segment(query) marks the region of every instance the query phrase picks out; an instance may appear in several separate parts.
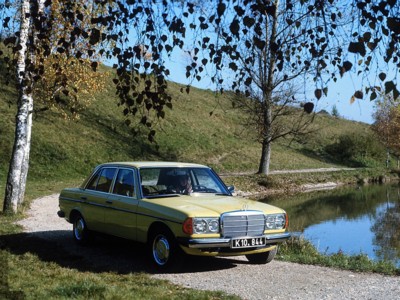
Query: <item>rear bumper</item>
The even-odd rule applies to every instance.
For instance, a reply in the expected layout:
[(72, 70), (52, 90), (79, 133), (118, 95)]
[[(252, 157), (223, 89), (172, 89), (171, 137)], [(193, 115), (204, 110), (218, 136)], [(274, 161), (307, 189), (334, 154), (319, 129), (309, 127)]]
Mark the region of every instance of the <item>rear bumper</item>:
[[(232, 238), (208, 238), (200, 239), (182, 238), (178, 238), (178, 242), (185, 247), (199, 249), (207, 249), (230, 248), (232, 243)], [(291, 234), (289, 233), (282, 233), (278, 234), (273, 234), (260, 236), (266, 240), (266, 245), (263, 247), (269, 247), (269, 246), (278, 244), (283, 242), (290, 238)], [(245, 237), (248, 238), (253, 238), (251, 237)]]

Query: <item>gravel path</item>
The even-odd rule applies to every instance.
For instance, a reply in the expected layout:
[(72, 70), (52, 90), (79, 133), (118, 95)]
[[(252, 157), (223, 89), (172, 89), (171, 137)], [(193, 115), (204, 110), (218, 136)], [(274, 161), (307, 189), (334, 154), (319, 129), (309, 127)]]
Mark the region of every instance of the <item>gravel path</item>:
[[(356, 273), (321, 267), (274, 261), (266, 265), (249, 265), (244, 257), (236, 257), (234, 258), (197, 258), (189, 259), (183, 269), (178, 273), (151, 275), (156, 278), (169, 280), (173, 283), (186, 287), (205, 290), (222, 290), (239, 296), (244, 299), (400, 299), (400, 276), (386, 276), (375, 274)], [(90, 247), (78, 247), (73, 244), (70, 224), (57, 216), (58, 204), (58, 195), (56, 194), (34, 200), (27, 214), (27, 218), (19, 222), (29, 236), (47, 240), (45, 244), (55, 243), (73, 256), (78, 256), (87, 261), (89, 266), (96, 265), (96, 270), (103, 270), (116, 271), (122, 273), (149, 271), (142, 258), (142, 250), (137, 250), (137, 245), (120, 245), (114, 242), (98, 242)], [(132, 251), (138, 251), (137, 255), (132, 255)], [(94, 270), (94, 266), (87, 269)]]

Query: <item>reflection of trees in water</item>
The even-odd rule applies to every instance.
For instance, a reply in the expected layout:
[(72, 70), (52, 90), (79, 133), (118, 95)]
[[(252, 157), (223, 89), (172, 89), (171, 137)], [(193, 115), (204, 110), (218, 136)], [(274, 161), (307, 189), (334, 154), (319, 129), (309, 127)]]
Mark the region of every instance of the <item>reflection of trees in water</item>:
[(386, 191), (387, 188), (394, 190), (390, 186), (386, 187), (378, 185), (369, 185), (361, 187), (349, 187), (336, 189), (332, 190), (297, 194), (293, 196), (285, 197), (281, 197), (277, 199), (267, 199), (265, 202), (281, 207), (286, 210), (289, 215), (290, 223), (290, 230), (295, 231), (301, 231), (309, 226), (323, 222), (330, 221), (334, 221), (338, 219), (355, 220), (362, 217), (367, 216), (372, 220), (375, 220), (376, 208), (387, 202)]
[[(380, 259), (393, 260), (400, 258), (400, 202), (394, 203), (390, 202), (390, 194), (388, 189), (387, 194), (387, 205), (386, 209), (376, 214), (375, 221), (371, 227), (371, 231), (374, 232), (375, 236), (373, 240), (373, 244), (377, 246), (376, 254)], [(397, 188), (397, 199), (400, 200), (400, 192)]]
[(348, 187), (331, 190), (308, 193), (300, 193), (295, 195), (270, 199), (265, 199), (264, 202), (281, 207), (286, 210), (289, 216), (289, 231), (300, 232), (312, 225), (342, 219), (357, 222), (358, 219), (367, 217), (371, 225), (370, 230), (375, 235), (372, 242), (376, 249), (375, 254), (379, 259), (396, 260), (400, 260), (400, 190), (398, 185), (369, 185), (361, 187)]

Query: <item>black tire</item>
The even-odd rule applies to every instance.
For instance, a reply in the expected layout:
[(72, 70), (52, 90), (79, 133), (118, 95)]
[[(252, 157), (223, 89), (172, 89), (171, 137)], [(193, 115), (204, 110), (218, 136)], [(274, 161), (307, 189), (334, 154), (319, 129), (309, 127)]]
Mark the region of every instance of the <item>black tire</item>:
[(73, 231), (72, 231), (74, 239), (77, 243), (82, 245), (86, 245), (90, 242), (91, 238), (91, 236), (90, 232), (87, 227), (86, 223), (82, 215), (78, 214), (74, 219), (73, 224)]
[(270, 251), (265, 252), (256, 254), (246, 255), (246, 257), (251, 264), (266, 264), (272, 261), (277, 253), (278, 247), (277, 245), (275, 248)]
[(169, 271), (174, 270), (181, 265), (178, 260), (178, 253), (184, 254), (180, 249), (172, 233), (166, 228), (162, 227), (153, 229), (149, 237), (149, 244), (148, 242), (150, 258), (153, 264), (157, 270), (164, 271)]

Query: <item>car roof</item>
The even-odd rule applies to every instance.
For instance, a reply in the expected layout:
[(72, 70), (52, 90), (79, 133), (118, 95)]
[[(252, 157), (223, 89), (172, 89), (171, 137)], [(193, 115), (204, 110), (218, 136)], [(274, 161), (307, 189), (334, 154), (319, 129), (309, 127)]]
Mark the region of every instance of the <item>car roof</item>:
[(138, 161), (134, 162), (111, 162), (102, 164), (97, 167), (104, 166), (127, 166), (139, 168), (169, 167), (191, 167), (204, 168), (208, 168), (207, 166), (198, 164), (191, 163), (177, 162), (154, 161), (153, 161)]

